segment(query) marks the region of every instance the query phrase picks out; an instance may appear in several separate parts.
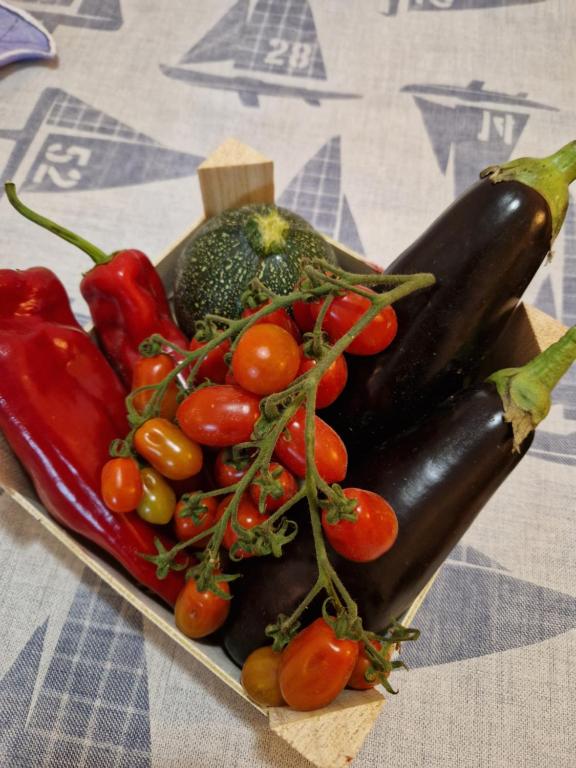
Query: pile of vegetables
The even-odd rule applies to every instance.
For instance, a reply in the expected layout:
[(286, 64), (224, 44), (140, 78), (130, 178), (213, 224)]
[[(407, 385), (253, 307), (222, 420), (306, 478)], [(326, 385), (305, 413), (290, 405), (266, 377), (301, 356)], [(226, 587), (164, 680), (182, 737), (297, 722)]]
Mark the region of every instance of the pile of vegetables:
[(0, 270), (0, 425), (50, 513), (66, 526), (108, 551), (133, 577), (174, 607), (176, 626), (195, 640), (217, 633), (227, 652), (242, 668), (242, 683), (257, 704), (309, 710), (328, 705), (345, 686), (362, 689), (381, 684), (390, 692), (389, 672), (404, 665), (393, 652), (419, 633), (400, 624), (403, 614), (486, 502), (527, 451), (537, 425), (549, 410), (551, 389), (576, 358), (576, 329), (522, 368), (501, 370), (482, 383), (478, 372), (561, 227), (568, 201), (568, 185), (576, 176), (576, 141), (545, 160), (523, 159), (490, 170), (383, 274), (356, 275), (340, 268), (324, 239), (297, 216), (274, 206), (249, 206), (217, 216), (203, 227), (181, 253), (175, 292), (176, 325), (156, 271), (142, 252), (130, 250), (109, 255), (26, 207), (7, 183), (8, 198), (23, 215), (83, 249), (97, 265), (82, 278), (81, 290), (91, 310), (100, 349), (74, 320), (63, 286), (48, 269)]

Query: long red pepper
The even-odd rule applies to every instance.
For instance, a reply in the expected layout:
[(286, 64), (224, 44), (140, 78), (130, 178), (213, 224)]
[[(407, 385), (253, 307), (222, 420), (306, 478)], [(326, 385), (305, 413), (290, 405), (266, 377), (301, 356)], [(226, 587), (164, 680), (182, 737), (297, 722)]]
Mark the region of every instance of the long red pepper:
[(182, 348), (187, 348), (187, 339), (173, 321), (164, 286), (153, 264), (145, 254), (135, 249), (121, 250), (109, 255), (79, 236), (28, 208), (17, 197), (14, 184), (6, 183), (5, 188), (7, 196), (12, 205), (25, 217), (78, 247), (90, 256), (96, 265), (85, 274), (80, 284), (80, 290), (89, 307), (98, 339), (114, 368), (128, 387), (131, 383), (133, 366), (140, 356), (138, 349), (141, 342), (152, 334), (157, 333)]
[[(106, 508), (100, 497), (100, 472), (109, 455), (109, 442), (127, 433), (123, 387), (101, 352), (74, 320), (63, 286), (49, 270), (30, 269), (25, 271), (0, 270), (0, 426), (13, 450), (30, 475), (40, 498), (52, 516), (65, 527), (85, 537), (108, 552), (137, 580), (172, 605), (184, 583), (182, 572), (170, 572), (165, 580), (157, 579), (155, 566), (141, 557), (139, 553), (156, 554), (155, 529), (135, 514), (115, 515)], [(166, 537), (158, 536), (167, 547), (173, 544)]]

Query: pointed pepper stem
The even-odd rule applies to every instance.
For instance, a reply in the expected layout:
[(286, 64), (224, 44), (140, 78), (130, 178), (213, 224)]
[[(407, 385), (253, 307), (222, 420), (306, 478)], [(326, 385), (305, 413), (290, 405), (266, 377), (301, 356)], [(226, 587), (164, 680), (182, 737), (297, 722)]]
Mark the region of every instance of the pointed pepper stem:
[(106, 263), (110, 261), (112, 257), (83, 238), (78, 235), (30, 209), (21, 202), (16, 193), (15, 185), (11, 182), (6, 182), (4, 186), (8, 198), (13, 207), (22, 215), (26, 218), (74, 245), (86, 253), (94, 262), (97, 265)]

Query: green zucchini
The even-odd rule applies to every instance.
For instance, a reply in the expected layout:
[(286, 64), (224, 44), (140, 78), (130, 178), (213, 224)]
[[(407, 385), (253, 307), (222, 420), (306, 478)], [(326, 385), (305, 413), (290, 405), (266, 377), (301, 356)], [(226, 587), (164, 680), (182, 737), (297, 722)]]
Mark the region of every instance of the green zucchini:
[(289, 210), (271, 205), (250, 205), (228, 210), (206, 222), (186, 244), (178, 258), (175, 282), (174, 305), (177, 320), (182, 330), (190, 336), (194, 335), (194, 323), (208, 314), (216, 314), (232, 318), (239, 317), (242, 311), (241, 296), (253, 279), (257, 277), (274, 292), (280, 294), (289, 293), (300, 278), (302, 261), (307, 258), (323, 258), (332, 263), (336, 262), (334, 251), (321, 234), (302, 218)]

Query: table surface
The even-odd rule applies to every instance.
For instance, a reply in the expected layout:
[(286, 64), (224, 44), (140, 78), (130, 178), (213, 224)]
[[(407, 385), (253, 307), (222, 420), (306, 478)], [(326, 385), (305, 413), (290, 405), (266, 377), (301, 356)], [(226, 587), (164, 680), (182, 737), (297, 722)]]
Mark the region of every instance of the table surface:
[[(202, 213), (195, 168), (231, 134), (275, 160), (276, 198), (328, 234), (384, 266), (487, 166), (517, 155), (546, 155), (574, 137), (575, 6), (560, 0), (216, 0), (99, 0), (15, 0), (12, 4), (39, 17), (57, 41), (58, 61), (12, 66), (0, 71), (0, 180), (14, 179), (26, 202), (110, 251), (134, 245), (156, 258)], [(354, 764), (360, 768), (545, 767), (574, 766), (575, 736), (576, 573), (574, 507), (576, 480), (576, 376), (573, 372), (558, 392), (552, 412), (527, 457), (493, 498), (446, 563), (416, 620), (423, 636), (404, 656), (412, 670), (395, 675), (399, 694), (389, 699)], [(140, 768), (247, 766), (304, 768), (308, 763), (271, 734), (264, 719), (114, 594), (5, 496), (0, 499), (0, 648), (0, 764), (7, 767)], [(19, 218), (0, 194), (0, 267), (49, 266), (63, 279), (79, 317), (88, 317), (77, 286), (88, 265), (83, 254)], [(541, 267), (527, 298), (571, 326), (576, 320), (576, 207), (572, 207), (550, 264)]]

